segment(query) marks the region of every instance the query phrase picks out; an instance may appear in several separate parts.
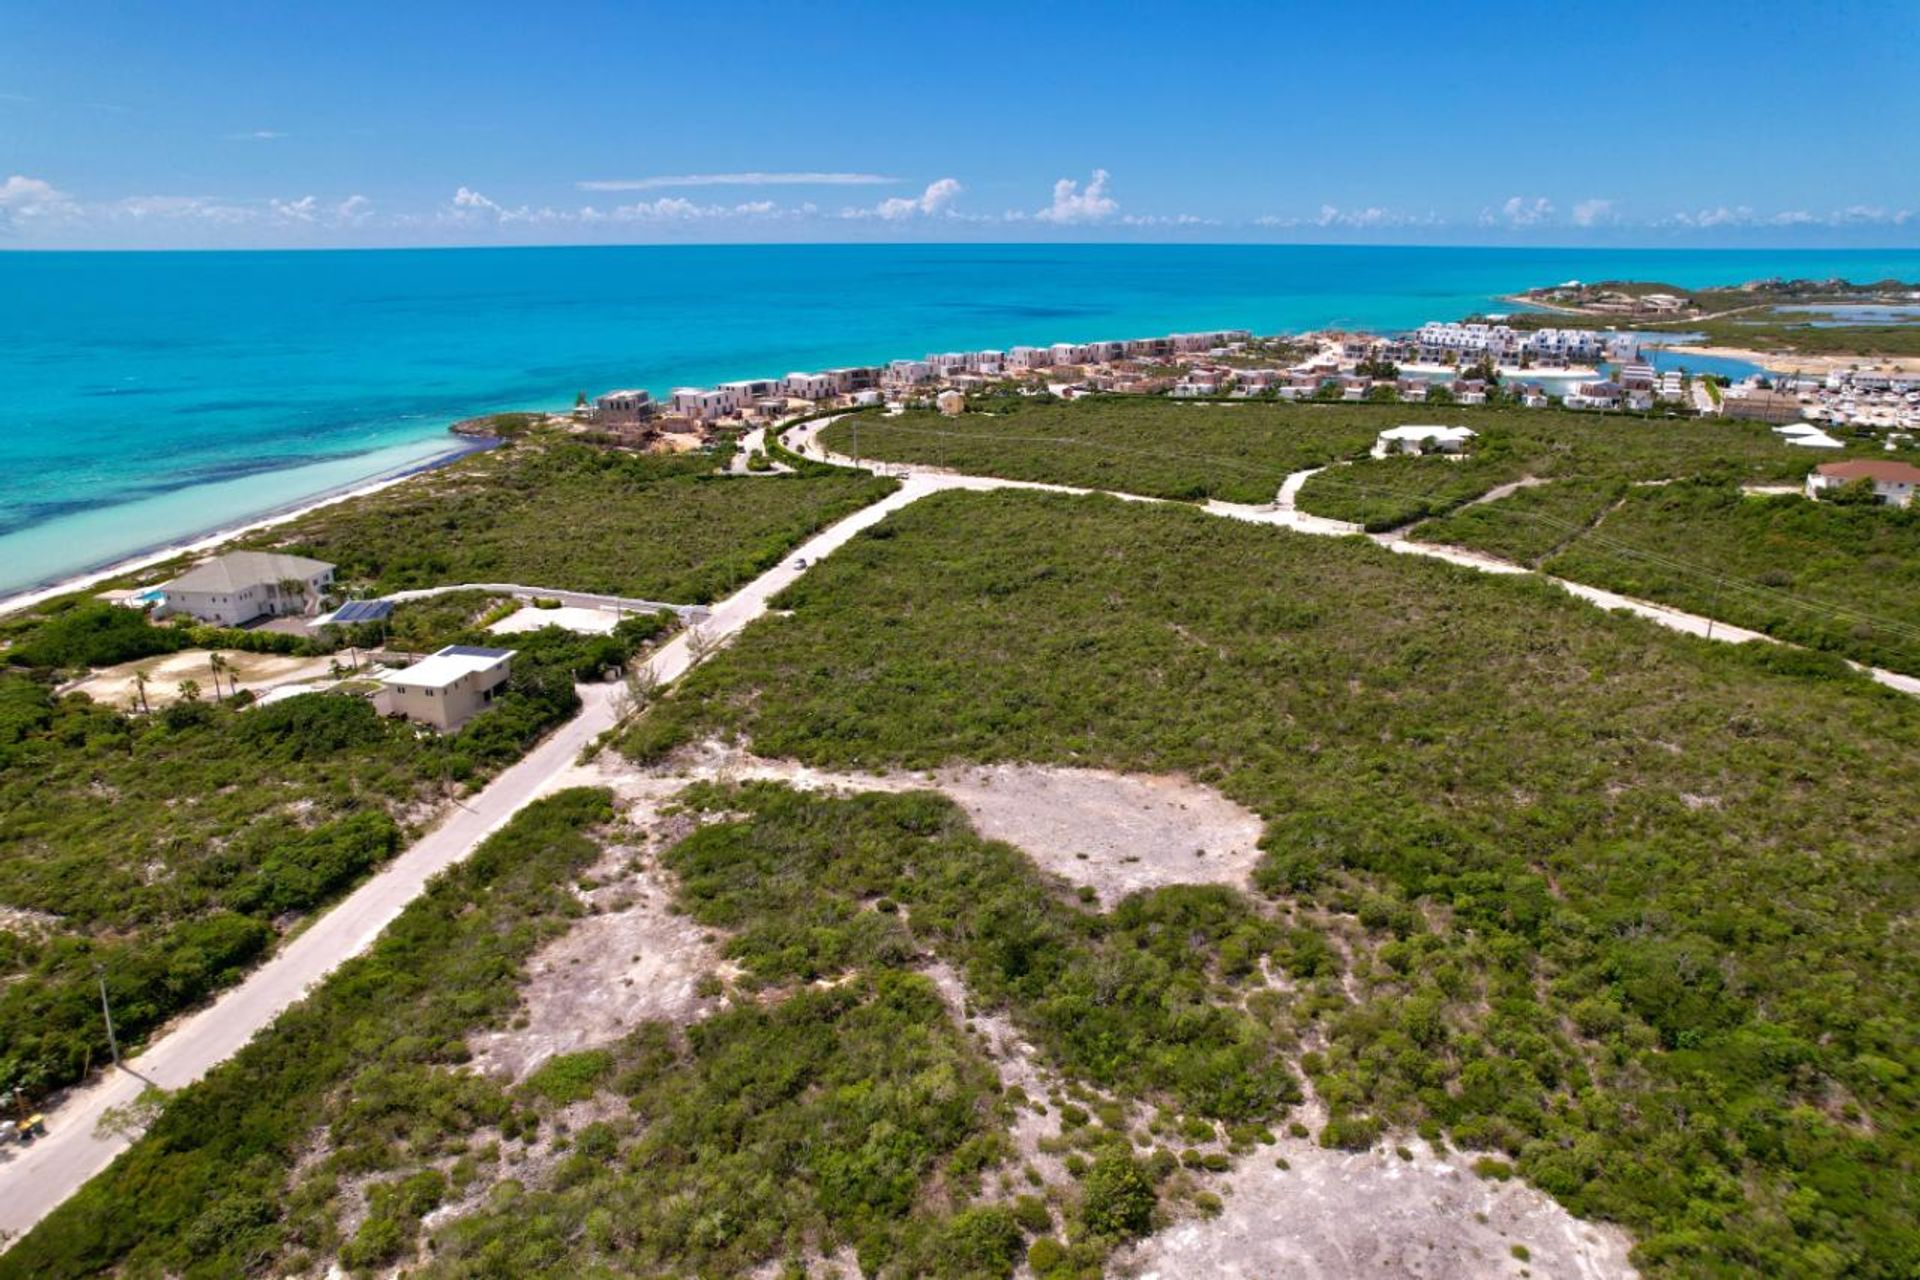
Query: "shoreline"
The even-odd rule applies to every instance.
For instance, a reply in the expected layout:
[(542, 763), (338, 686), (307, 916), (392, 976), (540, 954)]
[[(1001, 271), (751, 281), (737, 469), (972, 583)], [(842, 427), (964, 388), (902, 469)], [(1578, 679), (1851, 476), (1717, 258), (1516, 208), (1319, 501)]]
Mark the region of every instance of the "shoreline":
[(238, 524), (224, 526), (169, 543), (152, 546), (112, 562), (61, 578), (44, 581), (0, 598), (0, 617), (11, 615), (57, 597), (96, 586), (111, 579), (159, 564), (176, 557), (211, 551), (240, 536), (289, 523), (313, 511), (353, 499), (368, 496), (497, 446), (502, 441), (489, 437), (456, 437), (456, 442), (445, 451), (392, 472), (282, 506)]
[(1797, 371), (1823, 373), (1856, 368), (1905, 373), (1920, 372), (1920, 357), (1902, 356), (1874, 356), (1855, 354), (1800, 354), (1788, 352), (1767, 352), (1744, 348), (1709, 345), (1686, 344), (1662, 346), (1662, 350), (1674, 353), (1743, 360), (1760, 366), (1770, 373)]

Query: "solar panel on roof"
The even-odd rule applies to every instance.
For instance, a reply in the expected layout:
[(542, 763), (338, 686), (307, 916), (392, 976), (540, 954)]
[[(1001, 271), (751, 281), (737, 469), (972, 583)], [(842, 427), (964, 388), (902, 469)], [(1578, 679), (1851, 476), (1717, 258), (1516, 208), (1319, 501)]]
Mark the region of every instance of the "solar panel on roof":
[(350, 601), (338, 609), (333, 616), (333, 621), (337, 623), (352, 623), (384, 620), (391, 616), (394, 606), (391, 601), (383, 600)]
[(439, 652), (443, 654), (481, 658), (499, 658), (509, 656), (513, 651), (504, 649), (465, 645), (448, 645)]

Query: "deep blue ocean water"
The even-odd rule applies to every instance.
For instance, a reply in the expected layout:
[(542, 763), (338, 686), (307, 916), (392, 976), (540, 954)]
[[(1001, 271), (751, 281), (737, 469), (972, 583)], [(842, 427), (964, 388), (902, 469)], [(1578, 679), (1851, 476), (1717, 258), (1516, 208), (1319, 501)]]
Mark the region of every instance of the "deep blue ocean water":
[(419, 463), (448, 449), (448, 424), (489, 409), (566, 406), (577, 391), (698, 384), (973, 347), (1139, 336), (1192, 328), (1243, 327), (1269, 333), (1333, 325), (1393, 329), (1491, 308), (1499, 294), (1567, 279), (1648, 278), (1693, 287), (1771, 276), (1920, 279), (1920, 251), (1629, 251), (1291, 246), (987, 246), (747, 246), (210, 253), (0, 253), (0, 593), (74, 573)]

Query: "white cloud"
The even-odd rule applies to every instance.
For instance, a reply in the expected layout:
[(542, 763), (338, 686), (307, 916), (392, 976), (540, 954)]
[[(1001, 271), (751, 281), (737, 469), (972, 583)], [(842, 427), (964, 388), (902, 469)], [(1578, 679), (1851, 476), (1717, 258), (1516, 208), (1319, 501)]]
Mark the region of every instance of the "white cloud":
[(1118, 220), (1122, 225), (1140, 227), (1191, 226), (1213, 226), (1220, 225), (1218, 220), (1185, 213), (1171, 215), (1124, 215)]
[(1571, 214), (1573, 223), (1577, 226), (1585, 228), (1613, 222), (1615, 218), (1614, 200), (1599, 198), (1590, 198), (1574, 204)]
[(501, 206), (478, 192), (462, 185), (457, 190), (452, 200), (452, 205), (456, 210), (467, 211), (488, 211), (496, 214), (502, 212)]
[(713, 186), (814, 185), (883, 185), (896, 183), (899, 179), (876, 174), (851, 172), (756, 172), (671, 175), (629, 179), (585, 180), (575, 183), (579, 190), (609, 192)]
[(267, 129), (251, 130), (227, 134), (226, 139), (230, 141), (270, 141), (283, 139), (288, 136), (285, 132)]
[(1112, 217), (1118, 212), (1119, 204), (1106, 193), (1110, 174), (1105, 169), (1095, 169), (1083, 191), (1073, 179), (1061, 178), (1054, 185), (1051, 205), (1033, 215), (1040, 220), (1061, 224), (1100, 222)]
[(286, 220), (308, 223), (315, 222), (319, 212), (317, 197), (310, 194), (293, 201), (277, 199), (270, 200), (270, 208), (275, 215)]
[(862, 218), (875, 217), (890, 221), (898, 221), (922, 216), (953, 215), (952, 203), (963, 190), (962, 184), (954, 178), (946, 177), (930, 183), (919, 197), (895, 197), (887, 199), (871, 209), (849, 209), (842, 212), (842, 218)]
[(0, 209), (17, 210), (70, 203), (70, 197), (43, 180), (14, 173), (0, 184)]
[(334, 217), (337, 222), (347, 225), (357, 225), (367, 220), (371, 215), (372, 202), (367, 196), (355, 193), (341, 201), (334, 209)]
[(651, 202), (643, 202), (615, 208), (608, 216), (617, 221), (691, 221), (732, 218), (766, 218), (780, 215), (783, 211), (773, 201), (752, 201), (732, 205), (698, 204), (680, 197), (663, 197)]
[(1693, 211), (1679, 211), (1653, 225), (1694, 229), (1710, 229), (1728, 227), (1821, 227), (1836, 228), (1870, 226), (1904, 227), (1920, 216), (1913, 210), (1901, 209), (1895, 210), (1877, 206), (1853, 205), (1823, 213), (1801, 210), (1789, 210), (1764, 215), (1746, 206), (1721, 206)]
[(218, 197), (199, 196), (142, 195), (125, 198), (107, 207), (108, 217), (141, 222), (194, 222), (224, 226), (234, 226), (257, 220), (262, 212), (259, 208), (238, 203)]
[(1510, 227), (1529, 227), (1548, 222), (1555, 212), (1555, 205), (1544, 196), (1530, 199), (1516, 195), (1505, 201), (1498, 211), (1483, 210), (1480, 219), (1481, 225), (1493, 225), (1503, 222)]

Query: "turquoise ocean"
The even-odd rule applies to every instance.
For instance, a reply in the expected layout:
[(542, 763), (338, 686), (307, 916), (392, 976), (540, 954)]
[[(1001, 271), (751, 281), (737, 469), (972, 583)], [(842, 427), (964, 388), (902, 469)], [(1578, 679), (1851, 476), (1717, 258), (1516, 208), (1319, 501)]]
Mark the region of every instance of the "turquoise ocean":
[(655, 390), (957, 349), (1148, 335), (1193, 328), (1246, 327), (1265, 334), (1334, 325), (1393, 330), (1492, 308), (1498, 295), (1567, 279), (1642, 278), (1695, 287), (1767, 276), (1920, 279), (1920, 251), (1673, 251), (1289, 246), (727, 246), (218, 253), (0, 253), (0, 594), (49, 582), (445, 457), (453, 420), (496, 409), (565, 407), (577, 393), (633, 386)]

